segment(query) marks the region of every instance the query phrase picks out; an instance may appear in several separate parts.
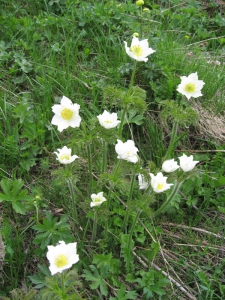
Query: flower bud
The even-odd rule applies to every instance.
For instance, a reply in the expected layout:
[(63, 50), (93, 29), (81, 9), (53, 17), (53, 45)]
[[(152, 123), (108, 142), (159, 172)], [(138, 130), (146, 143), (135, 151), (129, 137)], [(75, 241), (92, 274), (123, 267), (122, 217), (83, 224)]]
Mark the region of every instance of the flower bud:
[(144, 1), (142, 0), (138, 0), (137, 2), (136, 0), (136, 5), (139, 6), (143, 6), (144, 5)]

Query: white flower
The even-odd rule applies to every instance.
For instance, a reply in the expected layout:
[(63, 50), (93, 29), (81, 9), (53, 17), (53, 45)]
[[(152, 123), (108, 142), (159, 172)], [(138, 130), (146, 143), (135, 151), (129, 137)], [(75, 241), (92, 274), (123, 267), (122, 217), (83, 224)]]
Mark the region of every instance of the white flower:
[(138, 61), (142, 61), (147, 62), (148, 59), (147, 56), (155, 52), (156, 51), (151, 48), (149, 48), (148, 40), (146, 39), (141, 41), (135, 36), (134, 35), (130, 47), (127, 46), (127, 42), (125, 41), (124, 41), (126, 53), (132, 58)]
[(81, 118), (79, 115), (79, 111), (80, 105), (75, 103), (74, 105), (71, 100), (67, 97), (63, 96), (61, 100), (61, 104), (57, 104), (52, 106), (52, 110), (55, 114), (52, 119), (51, 123), (58, 126), (58, 130), (61, 132), (70, 126), (73, 128), (78, 127), (80, 126)]
[(172, 159), (164, 161), (162, 165), (162, 169), (163, 171), (168, 173), (173, 172), (179, 168), (179, 167), (176, 161), (173, 160), (175, 159)]
[(196, 98), (200, 96), (202, 96), (201, 90), (203, 87), (205, 83), (201, 80), (198, 80), (198, 77), (197, 72), (189, 75), (188, 77), (184, 76), (181, 77), (181, 82), (178, 86), (177, 91), (182, 94), (186, 96), (188, 100), (192, 97)]
[(147, 189), (149, 185), (149, 182), (147, 181), (145, 181), (145, 179), (143, 175), (141, 174), (139, 174), (138, 177), (139, 185), (139, 189)]
[(151, 179), (151, 185), (153, 189), (156, 193), (160, 193), (163, 192), (171, 187), (174, 184), (169, 184), (165, 181), (167, 181), (167, 177), (164, 177), (162, 173), (160, 172), (155, 176), (154, 174), (150, 173)]
[(194, 161), (193, 159), (193, 155), (192, 155), (189, 157), (184, 154), (180, 157), (179, 158), (180, 162), (180, 166), (181, 168), (184, 172), (188, 172), (192, 170), (199, 161)]
[(71, 266), (79, 261), (79, 256), (76, 252), (76, 247), (77, 243), (71, 243), (67, 244), (66, 245), (64, 241), (59, 241), (59, 244), (55, 246), (47, 246), (48, 250), (47, 255), (46, 255), (48, 260), (50, 264), (49, 268), (52, 275), (53, 275), (59, 272), (61, 273), (62, 271), (71, 267)]
[(128, 141), (124, 143), (120, 140), (118, 138), (117, 143), (115, 147), (115, 150), (118, 155), (117, 157), (118, 159), (122, 159), (130, 162), (135, 163), (138, 161), (138, 156), (137, 154), (138, 150), (135, 146), (133, 141), (132, 140), (128, 140)]
[(100, 120), (99, 121), (100, 125), (104, 127), (105, 129), (109, 129), (114, 128), (122, 121), (118, 121), (117, 118), (117, 113), (112, 113), (111, 115), (108, 111), (104, 110), (103, 114), (96, 117)]
[(58, 152), (54, 152), (57, 156), (57, 158), (56, 158), (60, 163), (65, 164), (69, 164), (73, 162), (76, 158), (77, 158), (79, 157), (75, 155), (71, 156), (71, 151), (72, 151), (71, 149), (66, 147), (65, 145), (62, 149), (57, 149)]
[(103, 196), (103, 192), (99, 192), (98, 194), (92, 194), (91, 196), (92, 202), (90, 204), (91, 207), (95, 206), (99, 206), (100, 205), (104, 202), (107, 201), (105, 197)]

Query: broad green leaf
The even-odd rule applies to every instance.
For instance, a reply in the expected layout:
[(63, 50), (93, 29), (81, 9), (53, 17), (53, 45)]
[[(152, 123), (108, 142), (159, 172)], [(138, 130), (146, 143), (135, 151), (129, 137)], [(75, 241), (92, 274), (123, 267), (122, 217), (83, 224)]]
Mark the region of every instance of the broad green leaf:
[(26, 211), (25, 207), (22, 203), (14, 201), (13, 203), (12, 201), (12, 206), (13, 208), (16, 212), (17, 213), (23, 214), (24, 215)]
[(23, 179), (17, 179), (19, 180), (14, 180), (13, 183), (12, 195), (14, 196), (18, 195), (19, 192), (22, 187), (23, 187), (24, 183), (22, 180)]

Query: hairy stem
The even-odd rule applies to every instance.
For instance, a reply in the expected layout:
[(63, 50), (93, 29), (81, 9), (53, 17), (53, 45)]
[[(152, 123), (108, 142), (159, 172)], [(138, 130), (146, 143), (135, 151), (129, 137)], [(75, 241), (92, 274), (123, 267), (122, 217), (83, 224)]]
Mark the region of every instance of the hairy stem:
[(126, 211), (123, 225), (122, 231), (126, 230), (127, 222), (128, 222), (129, 212), (129, 202), (131, 201), (133, 193), (134, 186), (135, 180), (136, 175), (134, 174), (133, 173), (131, 180), (130, 189), (128, 199), (128, 203), (127, 201), (128, 206)]
[(154, 217), (160, 214), (170, 203), (179, 190), (179, 189), (183, 182), (180, 182), (176, 181), (174, 185), (173, 189), (167, 199), (161, 206), (154, 214), (153, 217)]
[(92, 238), (92, 242), (94, 242), (96, 237), (97, 229), (97, 213), (98, 212), (94, 211), (94, 221), (93, 225)]
[(174, 121), (171, 135), (170, 143), (165, 156), (165, 160), (166, 160), (170, 158), (171, 158), (171, 153), (174, 149), (174, 145), (176, 140), (178, 125), (178, 124), (179, 123), (175, 122)]

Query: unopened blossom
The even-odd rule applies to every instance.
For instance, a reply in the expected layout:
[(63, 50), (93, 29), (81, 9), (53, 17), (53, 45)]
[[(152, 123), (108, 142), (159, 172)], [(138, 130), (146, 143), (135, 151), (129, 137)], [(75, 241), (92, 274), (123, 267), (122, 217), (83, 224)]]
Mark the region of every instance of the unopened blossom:
[(128, 140), (128, 141), (123, 143), (122, 141), (118, 139), (115, 148), (116, 153), (118, 154), (117, 158), (125, 160), (129, 162), (135, 163), (138, 161), (138, 157), (137, 152), (139, 151), (137, 147), (136, 149), (134, 142), (132, 140)]
[(175, 159), (169, 159), (171, 160), (167, 160), (163, 162), (162, 166), (162, 170), (165, 172), (170, 173), (176, 171), (179, 167), (179, 166), (176, 161), (173, 160)]
[(137, 2), (136, 0), (136, 5), (139, 6), (143, 6), (144, 5), (144, 1), (142, 0), (138, 0)]
[(77, 243), (71, 243), (67, 244), (66, 245), (64, 241), (59, 241), (59, 244), (55, 246), (47, 246), (48, 250), (47, 255), (46, 255), (48, 260), (50, 264), (49, 268), (52, 275), (53, 275), (59, 272), (60, 274), (63, 270), (71, 268), (73, 264), (78, 263), (79, 259), (79, 255), (77, 253), (77, 248), (76, 250)]
[(72, 156), (71, 154), (72, 150), (71, 149), (66, 147), (65, 145), (62, 149), (57, 149), (58, 152), (54, 152), (57, 156), (57, 158), (56, 158), (60, 163), (65, 164), (69, 164), (73, 162), (76, 158), (78, 158), (77, 154)]
[(106, 129), (109, 129), (114, 128), (122, 121), (117, 120), (117, 113), (109, 113), (108, 111), (104, 110), (103, 114), (98, 116), (97, 117), (101, 126), (102, 126)]
[(91, 196), (92, 202), (90, 204), (91, 207), (98, 206), (99, 206), (104, 202), (108, 200), (103, 196), (103, 192), (99, 192), (98, 194), (92, 194)]
[(155, 52), (156, 51), (149, 47), (148, 40), (146, 39), (139, 41), (139, 39), (135, 36), (133, 36), (132, 40), (130, 48), (129, 46), (128, 48), (127, 43), (128, 42), (124, 41), (126, 53), (132, 58), (138, 61), (142, 61), (147, 62), (148, 58), (146, 57)]
[(193, 155), (189, 156), (189, 157), (184, 154), (180, 157), (179, 158), (180, 162), (180, 166), (181, 168), (184, 172), (188, 172), (192, 170), (199, 161), (194, 161), (193, 159)]
[(145, 180), (144, 175), (140, 174), (138, 175), (139, 189), (147, 189), (149, 185), (149, 182)]
[(169, 189), (173, 184), (169, 184), (165, 181), (167, 181), (167, 177), (163, 176), (164, 175), (160, 172), (155, 175), (151, 173), (150, 172), (151, 181), (151, 185), (153, 189), (156, 193), (160, 193), (165, 191)]
[(188, 77), (184, 76), (181, 77), (181, 82), (178, 86), (177, 91), (183, 95), (187, 96), (188, 101), (191, 97), (195, 98), (199, 98), (197, 97), (202, 96), (201, 90), (203, 87), (205, 83), (201, 80), (198, 80), (198, 77), (197, 72), (189, 75)]
[(52, 106), (52, 110), (55, 114), (52, 119), (51, 123), (58, 126), (58, 130), (61, 132), (65, 129), (69, 127), (75, 128), (80, 126), (81, 118), (79, 115), (80, 104), (72, 103), (72, 101), (68, 98), (64, 96), (63, 96), (60, 104), (56, 104)]

